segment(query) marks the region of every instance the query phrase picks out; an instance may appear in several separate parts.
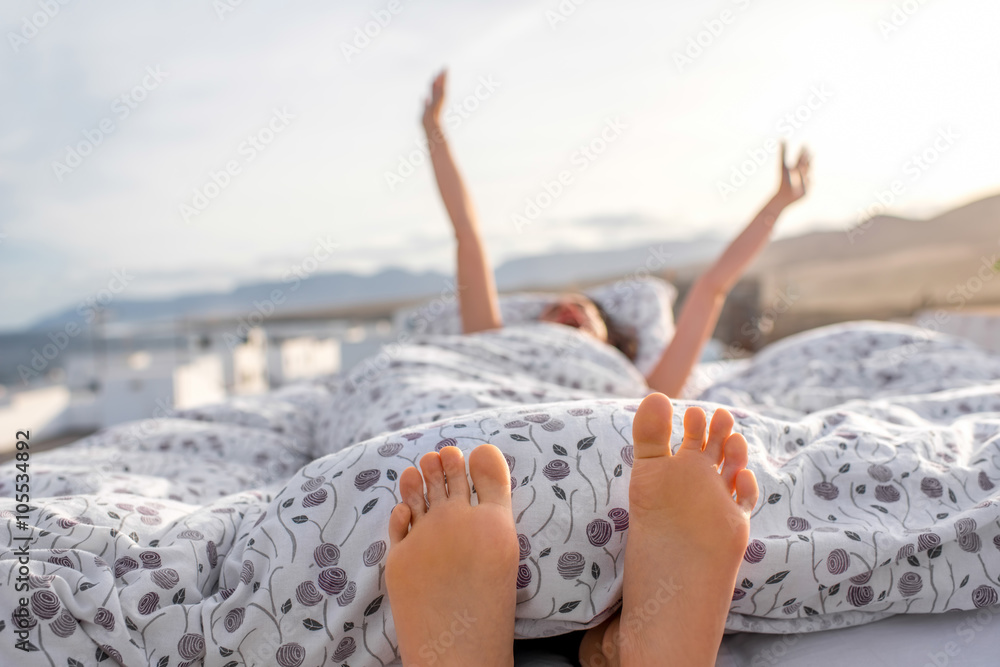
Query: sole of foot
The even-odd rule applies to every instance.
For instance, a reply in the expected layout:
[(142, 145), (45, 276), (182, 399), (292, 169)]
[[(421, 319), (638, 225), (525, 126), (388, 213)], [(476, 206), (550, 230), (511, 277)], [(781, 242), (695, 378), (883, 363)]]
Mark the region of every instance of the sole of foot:
[(689, 667), (714, 666), (738, 571), (749, 538), (749, 516), (757, 501), (758, 490), (754, 474), (746, 468), (748, 459), (747, 444), (742, 435), (732, 433), (734, 419), (726, 409), (717, 409), (709, 426), (705, 412), (696, 406), (688, 409), (684, 417), (684, 439), (675, 453), (670, 450), (673, 409), (668, 397), (654, 393), (643, 400), (633, 422), (634, 460), (629, 490), (630, 524), (625, 556), (623, 606), (609, 649), (617, 653), (617, 662), (625, 667), (674, 664)]
[(404, 470), (400, 478), (400, 489), (403, 501), (394, 508), (389, 521), (390, 545), (386, 566), (387, 588), (403, 664), (411, 666), (460, 667), (510, 667), (513, 663), (513, 648), (518, 546), (512, 513), (509, 470), (501, 452), (493, 445), (480, 445), (469, 455), (469, 470), (479, 503), (473, 507), (464, 456), (456, 446), (422, 456), (419, 471), (413, 467)]

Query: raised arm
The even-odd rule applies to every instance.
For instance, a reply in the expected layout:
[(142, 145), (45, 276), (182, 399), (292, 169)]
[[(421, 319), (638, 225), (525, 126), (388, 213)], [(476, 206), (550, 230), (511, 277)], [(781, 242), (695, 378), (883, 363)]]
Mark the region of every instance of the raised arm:
[(695, 282), (686, 298), (677, 323), (675, 336), (664, 352), (658, 364), (646, 379), (650, 387), (672, 397), (678, 396), (699, 359), (704, 345), (712, 335), (728, 293), (767, 244), (774, 224), (784, 209), (805, 196), (809, 182), (810, 157), (807, 151), (803, 150), (795, 167), (790, 169), (786, 162), (786, 145), (781, 146), (781, 179), (778, 191), (744, 230), (729, 246), (712, 267)]
[(473, 205), (443, 132), (440, 120), (445, 90), (447, 73), (443, 70), (434, 80), (430, 97), (425, 102), (423, 124), (427, 137), (431, 159), (439, 191), (453, 226), (457, 244), (457, 276), (458, 296), (463, 332), (467, 334), (502, 327), (498, 297), (493, 274), (480, 234), (478, 222)]

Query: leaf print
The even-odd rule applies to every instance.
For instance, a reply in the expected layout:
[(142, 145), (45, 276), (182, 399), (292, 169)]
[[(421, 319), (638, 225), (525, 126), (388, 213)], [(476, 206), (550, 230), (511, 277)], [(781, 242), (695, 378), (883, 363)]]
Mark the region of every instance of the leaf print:
[(766, 580), (766, 584), (772, 584), (779, 583), (785, 579), (791, 571), (786, 570), (777, 573), (773, 575)]
[(361, 514), (366, 514), (374, 508), (378, 502), (379, 498), (376, 497), (365, 504), (362, 510)]
[(512, 433), (511, 435), (510, 433), (510, 438), (516, 441), (522, 442), (526, 442), (530, 439), (522, 435), (516, 433)]
[(852, 531), (845, 531), (845, 534), (849, 539), (860, 542), (862, 538), (856, 533)]
[(568, 454), (567, 450), (563, 447), (559, 445), (553, 445), (553, 452), (560, 456), (565, 456)]
[(561, 613), (567, 613), (571, 612), (576, 609), (579, 605), (581, 601), (577, 600), (575, 601), (567, 602), (560, 606), (559, 611)]
[(308, 521), (308, 517), (304, 515), (299, 515), (292, 518), (292, 522), (296, 524), (300, 524), (304, 523)]
[(370, 602), (366, 608), (364, 612), (364, 616), (367, 617), (372, 615), (376, 613), (379, 609), (382, 603), (384, 595), (380, 595)]
[(592, 576), (595, 580), (600, 578), (601, 570), (599, 566), (595, 561), (592, 565), (591, 572)]
[(839, 473), (845, 473), (849, 472), (850, 468), (850, 463), (845, 463), (838, 469)]
[(307, 618), (302, 621), (304, 627), (309, 630), (314, 631), (323, 629), (322, 623), (311, 618)]
[(344, 626), (343, 627), (344, 632), (348, 632), (354, 628), (354, 626), (353, 622), (345, 622)]
[(186, 594), (186, 589), (184, 588), (179, 589), (174, 595), (172, 599), (173, 604), (183, 604)]
[(774, 504), (778, 503), (781, 499), (781, 494), (777, 493), (772, 493), (767, 500), (768, 504)]
[(828, 590), (828, 595), (833, 596), (837, 594), (839, 592), (840, 588), (840, 584), (838, 583), (831, 586)]
[(291, 498), (282, 503), (282, 507), (285, 508), (289, 508), (294, 502), (294, 498)]
[(577, 444), (578, 451), (583, 451), (593, 446), (596, 440), (596, 436), (590, 436), (580, 440)]
[(862, 495), (866, 493), (866, 485), (864, 484), (859, 484), (855, 489), (856, 493), (860, 494)]
[(966, 575), (961, 581), (959, 588), (963, 588), (964, 587), (968, 584), (970, 577), (970, 575)]
[(621, 477), (623, 473), (623, 468), (621, 464), (617, 464), (614, 469), (613, 474), (614, 477)]
[(915, 567), (919, 567), (919, 560), (916, 556), (912, 555), (907, 558), (907, 562), (911, 565)]
[(948, 495), (951, 502), (956, 503), (957, 501), (957, 497), (954, 491), (950, 488), (948, 490)]
[(539, 557), (539, 558), (543, 558), (551, 554), (551, 547), (546, 547), (540, 552)]
[(940, 556), (942, 552), (942, 544), (932, 548), (927, 552), (930, 559), (934, 559)]
[(552, 488), (556, 496), (562, 500), (566, 500), (566, 492), (557, 485), (553, 485)]
[(391, 469), (389, 469), (386, 474), (387, 478), (391, 481), (393, 481), (397, 480), (398, 475), (395, 470)]
[(290, 611), (292, 606), (291, 600), (289, 597), (281, 606), (281, 611), (286, 614)]
[(752, 589), (754, 584), (753, 583), (753, 582), (746, 578), (744, 578), (740, 585), (741, 585), (742, 588), (748, 589)]

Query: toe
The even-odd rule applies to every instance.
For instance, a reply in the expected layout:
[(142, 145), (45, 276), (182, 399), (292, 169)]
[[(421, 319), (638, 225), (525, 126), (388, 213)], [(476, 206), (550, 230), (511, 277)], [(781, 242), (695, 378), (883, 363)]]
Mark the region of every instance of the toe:
[(423, 479), (417, 468), (413, 467), (408, 467), (402, 473), (400, 477), (400, 491), (402, 499), (408, 506), (410, 510), (410, 521), (414, 522), (426, 513), (426, 501), (424, 495), (424, 488)]
[(713, 464), (720, 464), (723, 454), (723, 444), (730, 435), (735, 422), (729, 411), (723, 408), (719, 408), (714, 413), (711, 420), (706, 446), (704, 451)]
[(446, 476), (448, 497), (452, 499), (463, 499), (467, 504), (470, 500), (470, 489), (466, 469), (465, 459), (460, 449), (453, 446), (443, 447), (440, 453), (440, 459)]
[(654, 393), (646, 397), (640, 405), (633, 422), (634, 457), (638, 459), (670, 456), (670, 441), (672, 429), (673, 410), (670, 401), (664, 394)]
[(736, 478), (740, 471), (745, 469), (748, 461), (748, 453), (747, 442), (742, 434), (737, 433), (729, 436), (726, 440), (723, 447), (724, 455), (724, 461), (721, 473), (727, 489), (733, 490)]
[(394, 545), (400, 542), (407, 534), (411, 516), (411, 511), (408, 504), (404, 503), (399, 503), (393, 509), (390, 515), (389, 524), (389, 530), (390, 544)]
[(744, 468), (737, 475), (735, 481), (735, 490), (738, 504), (748, 513), (752, 512), (757, 503), (759, 490), (754, 474), (751, 470)]
[(471, 453), (469, 459), (469, 471), (476, 489), (479, 503), (489, 502), (509, 507), (511, 503), (511, 493), (510, 474), (506, 461), (499, 449), (492, 445), (484, 444), (474, 449)]
[(684, 416), (684, 437), (680, 449), (700, 452), (705, 447), (705, 441), (707, 421), (706, 415), (703, 409), (699, 407), (694, 406), (688, 408)]
[(429, 452), (422, 457), (420, 461), (420, 466), (427, 489), (427, 500), (429, 505), (432, 506), (437, 502), (443, 502), (447, 497), (445, 482), (444, 472), (440, 456), (438, 452)]

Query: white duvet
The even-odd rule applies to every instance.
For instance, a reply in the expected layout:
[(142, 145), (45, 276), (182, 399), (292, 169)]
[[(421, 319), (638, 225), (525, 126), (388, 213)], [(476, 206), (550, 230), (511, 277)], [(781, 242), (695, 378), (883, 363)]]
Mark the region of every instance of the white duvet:
[[(520, 544), (517, 623), (519, 636), (543, 636), (596, 625), (620, 605), (623, 548), (627, 539), (632, 415), (646, 389), (639, 374), (619, 353), (558, 325), (538, 324), (468, 337), (437, 337), (396, 349), (360, 378), (340, 377), (113, 429), (31, 460), (31, 499), (23, 530), (17, 526), (13, 463), (0, 473), (0, 514), (5, 550), (0, 552), (0, 664), (23, 665), (253, 665), (386, 665), (396, 661), (397, 646), (384, 583), (387, 515), (398, 499), (398, 474), (425, 452), (453, 444), (466, 451), (490, 441), (507, 454)], [(727, 404), (751, 446), (751, 464), (762, 490), (727, 624), (730, 629), (794, 633), (862, 623), (895, 614), (982, 608), (997, 604), (1000, 576), (1000, 359), (963, 342), (895, 325), (860, 323), (811, 332), (774, 344), (737, 373), (708, 387), (697, 399), (709, 411)], [(31, 535), (23, 571), (14, 537)], [(674, 583), (664, 562), (663, 586)], [(678, 400), (677, 424), (688, 402)], [(19, 650), (16, 625), (25, 630)]]

